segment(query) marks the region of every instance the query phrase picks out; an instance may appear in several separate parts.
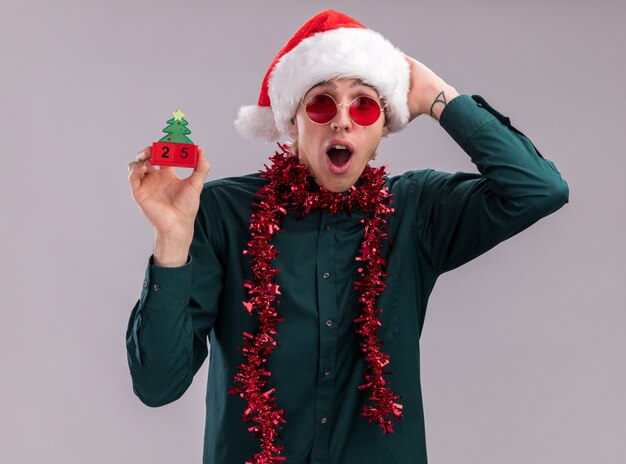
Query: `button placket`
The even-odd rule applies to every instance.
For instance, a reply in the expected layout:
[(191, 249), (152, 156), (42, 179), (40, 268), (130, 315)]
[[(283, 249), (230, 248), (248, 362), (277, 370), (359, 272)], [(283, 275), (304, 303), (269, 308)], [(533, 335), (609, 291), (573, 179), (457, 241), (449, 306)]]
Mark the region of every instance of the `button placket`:
[(318, 313), (319, 349), (319, 356), (317, 368), (317, 381), (315, 395), (315, 416), (319, 427), (316, 431), (311, 456), (313, 462), (328, 463), (328, 449), (330, 438), (330, 427), (324, 426), (330, 424), (334, 413), (334, 406), (333, 402), (335, 393), (334, 375), (331, 375), (331, 370), (336, 364), (337, 331), (334, 326), (338, 319), (337, 296), (335, 282), (337, 270), (335, 256), (337, 236), (333, 231), (339, 226), (328, 222), (335, 220), (337, 216), (324, 209), (318, 228), (316, 259), (316, 273), (318, 297), (317, 306)]

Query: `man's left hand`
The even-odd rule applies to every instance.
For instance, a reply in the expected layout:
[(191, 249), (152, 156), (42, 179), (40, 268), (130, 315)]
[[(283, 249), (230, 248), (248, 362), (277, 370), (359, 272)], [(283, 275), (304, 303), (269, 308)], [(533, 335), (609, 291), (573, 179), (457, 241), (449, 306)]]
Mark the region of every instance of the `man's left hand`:
[(447, 104), (454, 98), (460, 94), (431, 70), (420, 62), (410, 57), (405, 55), (410, 67), (410, 86), (408, 96), (408, 102), (410, 114), (410, 121), (422, 114), (428, 114), (438, 120), (441, 113)]

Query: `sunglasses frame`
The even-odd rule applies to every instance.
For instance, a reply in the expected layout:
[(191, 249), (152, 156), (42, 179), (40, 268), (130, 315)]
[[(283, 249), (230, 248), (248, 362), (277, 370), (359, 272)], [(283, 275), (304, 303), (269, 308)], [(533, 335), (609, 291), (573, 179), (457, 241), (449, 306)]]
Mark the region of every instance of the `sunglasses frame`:
[[(317, 125), (325, 125), (331, 123), (337, 114), (338, 110), (338, 107), (343, 106), (351, 107), (355, 100), (362, 98), (366, 98), (370, 99), (376, 103), (379, 108), (379, 114), (377, 118), (371, 123), (367, 125), (363, 125), (359, 124), (353, 119), (352, 114), (348, 111), (351, 121), (355, 124), (361, 127), (367, 127), (372, 125), (376, 123), (380, 117), (381, 114), (383, 113), (386, 106), (385, 104), (381, 105), (381, 103), (373, 97), (366, 95), (359, 95), (354, 98), (350, 103), (338, 103), (333, 96), (327, 93), (322, 93), (318, 94), (312, 95), (307, 99), (306, 104), (301, 98), (299, 102), (303, 107), (308, 118), (311, 122)], [(329, 121), (325, 123), (319, 123), (313, 120), (310, 116), (306, 110), (307, 108), (307, 104), (312, 98), (321, 96), (325, 96), (330, 98), (334, 102), (336, 107), (335, 112)]]

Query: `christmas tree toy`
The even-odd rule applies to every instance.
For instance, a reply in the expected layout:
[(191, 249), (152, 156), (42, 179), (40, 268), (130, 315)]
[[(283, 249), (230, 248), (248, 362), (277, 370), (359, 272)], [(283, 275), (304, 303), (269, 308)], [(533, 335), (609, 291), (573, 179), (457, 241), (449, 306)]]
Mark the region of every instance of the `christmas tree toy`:
[(192, 132), (186, 127), (188, 123), (184, 118), (185, 114), (179, 109), (172, 113), (173, 118), (167, 121), (168, 126), (162, 130), (167, 134), (157, 142), (153, 142), (151, 161), (153, 165), (167, 166), (186, 167), (193, 168), (197, 167), (198, 153), (198, 147), (186, 136)]

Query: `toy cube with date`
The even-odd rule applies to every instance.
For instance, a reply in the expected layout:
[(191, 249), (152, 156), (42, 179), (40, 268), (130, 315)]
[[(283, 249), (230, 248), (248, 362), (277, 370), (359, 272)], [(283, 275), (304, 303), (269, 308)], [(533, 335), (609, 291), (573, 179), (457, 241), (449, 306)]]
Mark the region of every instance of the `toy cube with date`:
[(198, 155), (198, 146), (193, 144), (172, 143), (164, 142), (154, 142), (152, 146), (152, 152), (151, 161), (152, 165), (165, 166), (196, 168), (197, 167)]

